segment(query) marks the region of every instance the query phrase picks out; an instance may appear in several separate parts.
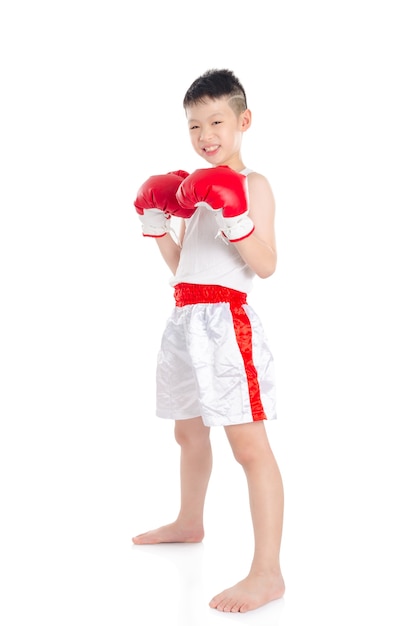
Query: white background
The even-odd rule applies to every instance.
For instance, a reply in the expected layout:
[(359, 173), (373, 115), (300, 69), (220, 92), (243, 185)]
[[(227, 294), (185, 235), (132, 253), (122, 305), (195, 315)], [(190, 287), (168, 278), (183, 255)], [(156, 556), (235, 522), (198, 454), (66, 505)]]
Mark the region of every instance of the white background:
[[(1, 94), (0, 104), (1, 408), (1, 621), (7, 626), (26, 624), (203, 625), (235, 622), (262, 625), (415, 625), (416, 554), (416, 227), (416, 24), (411, 1), (390, 1), (194, 2), (66, 2), (5, 0), (0, 11)], [(131, 536), (175, 517), (178, 500), (178, 450), (172, 438), (172, 424), (154, 418), (154, 368), (161, 332), (173, 303), (168, 272), (151, 241), (143, 239), (132, 203), (139, 185), (152, 173), (204, 167), (190, 147), (181, 98), (192, 81), (211, 66), (234, 69), (246, 88), (254, 123), (244, 139), (243, 154), (246, 165), (267, 175), (276, 194), (279, 265), (273, 278), (257, 282), (250, 300), (263, 320), (276, 357), (279, 421), (267, 426), (284, 478), (286, 499), (282, 562), (287, 585), (286, 599), (247, 615), (229, 616), (207, 608), (210, 597), (246, 574), (253, 549), (243, 474), (232, 459), (222, 430), (212, 431), (215, 466), (207, 500), (206, 538), (202, 546), (131, 547)]]

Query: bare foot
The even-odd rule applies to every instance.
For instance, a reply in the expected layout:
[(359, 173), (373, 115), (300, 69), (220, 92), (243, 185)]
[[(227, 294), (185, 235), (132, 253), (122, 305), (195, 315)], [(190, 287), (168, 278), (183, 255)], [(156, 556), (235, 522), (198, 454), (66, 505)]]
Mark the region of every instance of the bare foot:
[(136, 536), (132, 540), (134, 544), (138, 545), (167, 543), (196, 543), (201, 542), (204, 536), (204, 532), (202, 527), (185, 527), (177, 522), (172, 523)]
[(249, 576), (230, 588), (215, 596), (209, 603), (210, 607), (225, 612), (242, 613), (259, 608), (271, 601), (279, 599), (284, 595), (285, 587), (282, 576), (276, 574), (272, 575), (260, 574), (262, 575), (249, 574)]

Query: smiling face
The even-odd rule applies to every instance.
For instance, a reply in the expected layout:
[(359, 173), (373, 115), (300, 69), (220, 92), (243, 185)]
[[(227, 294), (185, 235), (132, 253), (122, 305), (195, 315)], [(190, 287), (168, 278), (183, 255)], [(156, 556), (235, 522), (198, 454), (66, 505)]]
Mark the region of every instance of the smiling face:
[(241, 113), (237, 113), (231, 105), (234, 101), (228, 97), (209, 99), (189, 105), (185, 109), (192, 146), (197, 153), (213, 166), (227, 165), (233, 169), (239, 170), (244, 168), (240, 153), (243, 133), (250, 127), (251, 119), (251, 112), (247, 109)]

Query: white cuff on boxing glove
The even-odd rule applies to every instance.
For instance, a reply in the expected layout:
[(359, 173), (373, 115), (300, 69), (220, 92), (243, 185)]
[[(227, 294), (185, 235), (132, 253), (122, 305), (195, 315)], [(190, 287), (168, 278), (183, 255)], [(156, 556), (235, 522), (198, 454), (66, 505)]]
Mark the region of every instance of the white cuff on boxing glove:
[(142, 231), (144, 236), (155, 237), (162, 237), (170, 231), (170, 216), (160, 209), (154, 208), (144, 209), (143, 214), (137, 213), (142, 224)]
[(248, 211), (238, 216), (225, 218), (220, 211), (216, 213), (216, 221), (219, 227), (219, 232), (217, 236), (222, 235), (226, 238), (227, 241), (234, 243), (244, 239), (251, 235), (255, 228), (253, 221), (248, 215)]

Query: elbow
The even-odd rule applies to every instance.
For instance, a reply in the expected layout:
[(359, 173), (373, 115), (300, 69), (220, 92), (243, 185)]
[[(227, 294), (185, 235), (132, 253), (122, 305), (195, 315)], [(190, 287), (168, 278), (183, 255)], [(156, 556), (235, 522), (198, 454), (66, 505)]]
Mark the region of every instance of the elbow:
[[(248, 265), (257, 276), (263, 279), (271, 276), (275, 272), (277, 264), (277, 255), (275, 251), (272, 247), (268, 246), (262, 242), (259, 243), (255, 238), (254, 240), (257, 245), (254, 250), (250, 250), (250, 255), (248, 254), (244, 255), (242, 250), (241, 255)], [(250, 236), (247, 240), (251, 240)], [(241, 243), (244, 244), (246, 240)]]
[(262, 267), (260, 267), (258, 272), (257, 273), (258, 276), (263, 279), (269, 278), (271, 276), (275, 273), (277, 265), (277, 258), (275, 254), (270, 260), (267, 264), (266, 262)]
[(276, 269), (276, 262), (274, 262), (274, 263), (266, 265), (262, 267), (259, 267), (256, 273), (261, 279), (265, 279), (268, 278), (274, 274)]
[(261, 271), (257, 272), (257, 274), (261, 279), (265, 279), (268, 278), (274, 274), (275, 270), (275, 268), (269, 268), (271, 269), (266, 268)]

